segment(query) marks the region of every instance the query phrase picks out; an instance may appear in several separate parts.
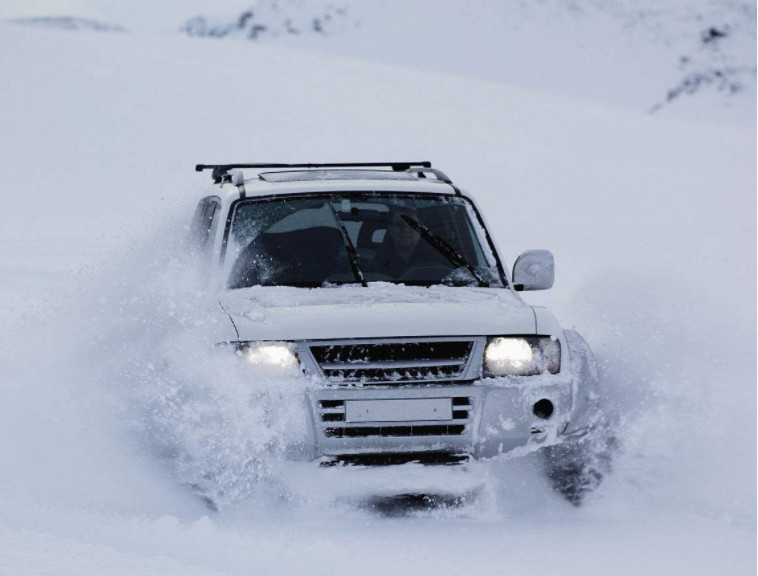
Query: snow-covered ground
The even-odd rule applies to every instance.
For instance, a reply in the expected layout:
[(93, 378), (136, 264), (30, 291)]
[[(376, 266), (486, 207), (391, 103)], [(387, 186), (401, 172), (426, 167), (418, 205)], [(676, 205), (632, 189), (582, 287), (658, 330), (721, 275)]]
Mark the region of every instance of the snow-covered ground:
[[(412, 19), (368, 4), (350, 3), (348, 15), (366, 32), (363, 42), (347, 28), (331, 37), (275, 38), (259, 42), (191, 37), (177, 30), (196, 14), (237, 14), (237, 5), (206, 10), (203, 2), (160, 6), (149, 20), (146, 2), (109, 8), (101, 2), (8, 3), (0, 14), (9, 18), (70, 15), (117, 27), (0, 24), (0, 150), (4, 167), (0, 174), (0, 413), (0, 574), (445, 574), (756, 573), (756, 152), (754, 84), (732, 97), (707, 89), (650, 113), (649, 109), (680, 77), (658, 51), (645, 54), (658, 68), (636, 69), (638, 27), (625, 36), (601, 3), (573, 3), (588, 34), (582, 44), (566, 25), (571, 11), (549, 16), (550, 2), (512, 6), (518, 43), (481, 10), (464, 20), (462, 2), (435, 10), (423, 2), (409, 3)], [(430, 158), (476, 197), (508, 263), (527, 248), (550, 248), (557, 258), (555, 289), (526, 298), (550, 306), (564, 325), (582, 331), (597, 354), (609, 406), (620, 416), (620, 446), (612, 474), (583, 506), (575, 509), (552, 492), (533, 457), (474, 466), (467, 475), (451, 469), (339, 470), (263, 461), (260, 478), (240, 499), (212, 513), (184, 486), (135, 425), (132, 391), (143, 392), (147, 360), (175, 324), (190, 323), (198, 295), (170, 251), (208, 177), (191, 171), (196, 161), (349, 161)], [(475, 493), (460, 506), (413, 507), (380, 499), (406, 487), (437, 493)], [(755, 69), (754, 14), (730, 27), (743, 27), (750, 39), (723, 57)], [(673, 3), (670, 13), (724, 11), (734, 17), (742, 3)], [(217, 387), (206, 391), (225, 416), (234, 415), (236, 392)], [(679, 38), (687, 19), (646, 20), (644, 35), (660, 25)], [(498, 67), (488, 47), (505, 56), (520, 48), (524, 57)], [(253, 421), (231, 431), (271, 433)], [(187, 351), (187, 366), (198, 366), (197, 354)], [(568, 64), (575, 65), (577, 82), (569, 82)], [(234, 433), (226, 456), (234, 462)]]

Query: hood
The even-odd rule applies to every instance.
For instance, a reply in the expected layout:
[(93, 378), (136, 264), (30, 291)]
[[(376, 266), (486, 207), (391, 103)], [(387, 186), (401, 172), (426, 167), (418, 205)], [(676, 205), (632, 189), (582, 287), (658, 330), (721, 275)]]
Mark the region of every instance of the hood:
[(289, 341), (321, 339), (439, 336), (472, 336), (506, 334), (536, 334), (536, 322), (533, 310), (508, 289), (454, 287), (437, 286), (426, 288), (373, 282), (369, 287), (351, 286), (309, 289), (285, 287), (254, 287), (227, 291), (220, 296), (219, 302), (234, 323), (241, 340), (284, 340)]

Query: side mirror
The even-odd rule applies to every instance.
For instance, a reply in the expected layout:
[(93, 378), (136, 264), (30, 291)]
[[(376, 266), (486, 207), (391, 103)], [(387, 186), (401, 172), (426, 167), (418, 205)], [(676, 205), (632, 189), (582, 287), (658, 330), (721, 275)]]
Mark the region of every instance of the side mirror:
[(519, 291), (526, 291), (543, 290), (551, 288), (554, 282), (554, 259), (552, 253), (546, 250), (529, 250), (522, 253), (517, 259), (513, 267), (512, 281), (514, 290)]

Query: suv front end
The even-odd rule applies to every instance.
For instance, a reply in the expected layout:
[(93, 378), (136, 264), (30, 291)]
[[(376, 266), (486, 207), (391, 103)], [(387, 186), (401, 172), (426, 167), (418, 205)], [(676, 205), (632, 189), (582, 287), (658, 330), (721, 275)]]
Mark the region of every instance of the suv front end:
[(230, 166), (218, 166), (217, 187), (199, 208), (197, 217), (210, 259), (221, 280), (219, 303), (233, 325), (238, 353), (278, 367), (307, 382), (303, 401), (310, 432), (293, 453), (299, 458), (325, 462), (424, 459), (490, 458), (502, 454), (519, 455), (586, 435), (597, 415), (597, 376), (591, 351), (579, 334), (563, 330), (549, 310), (524, 303), (517, 291), (546, 289), (553, 285), (553, 256), (547, 251), (527, 251), (519, 258), (509, 279), (476, 206), (442, 174), (424, 165), (392, 165), (392, 171), (319, 169), (268, 172), (251, 181), (229, 172)]

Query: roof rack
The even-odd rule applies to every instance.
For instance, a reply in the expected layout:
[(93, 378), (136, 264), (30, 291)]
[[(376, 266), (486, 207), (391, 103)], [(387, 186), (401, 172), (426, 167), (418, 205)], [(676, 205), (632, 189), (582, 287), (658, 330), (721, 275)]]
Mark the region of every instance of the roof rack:
[[(278, 163), (223, 164), (197, 164), (195, 168), (196, 172), (201, 172), (205, 170), (212, 170), (212, 177), (215, 183), (220, 183), (226, 179), (230, 170), (247, 168), (252, 169), (279, 168), (336, 168), (377, 167), (391, 167), (393, 171), (413, 171), (420, 174), (424, 171), (433, 173), (439, 178), (437, 170), (431, 170), (431, 162), (427, 161), (421, 161), (417, 162), (379, 162), (357, 163), (329, 163), (325, 164), (313, 163), (296, 164)], [(446, 176), (445, 180), (449, 181)]]
[(445, 173), (440, 170), (429, 167), (411, 167), (404, 171), (418, 175), (419, 178), (426, 178), (425, 174), (430, 173), (434, 175), (436, 179), (448, 184), (452, 185), (452, 181), (450, 179)]

